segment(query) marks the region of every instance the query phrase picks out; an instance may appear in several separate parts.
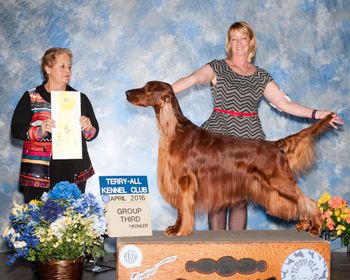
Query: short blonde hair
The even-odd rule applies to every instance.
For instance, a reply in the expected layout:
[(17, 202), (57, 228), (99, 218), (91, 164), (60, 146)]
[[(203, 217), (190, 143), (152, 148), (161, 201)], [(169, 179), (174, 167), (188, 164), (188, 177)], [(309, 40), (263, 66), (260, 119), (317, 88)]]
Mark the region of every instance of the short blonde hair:
[(65, 53), (69, 56), (71, 60), (73, 56), (71, 50), (67, 48), (49, 48), (51, 49), (47, 49), (41, 59), (41, 70), (46, 81), (48, 78), (48, 76), (45, 69), (46, 66), (51, 67), (55, 64), (56, 60), (56, 56), (60, 54)]
[(230, 42), (231, 40), (231, 32), (236, 30), (240, 32), (241, 33), (245, 34), (249, 37), (251, 41), (250, 44), (250, 48), (248, 58), (249, 62), (252, 60), (256, 53), (256, 38), (255, 34), (253, 30), (249, 25), (249, 24), (243, 21), (239, 21), (232, 24), (229, 28), (226, 35), (226, 42), (225, 47), (227, 54), (228, 58), (232, 58), (232, 50)]

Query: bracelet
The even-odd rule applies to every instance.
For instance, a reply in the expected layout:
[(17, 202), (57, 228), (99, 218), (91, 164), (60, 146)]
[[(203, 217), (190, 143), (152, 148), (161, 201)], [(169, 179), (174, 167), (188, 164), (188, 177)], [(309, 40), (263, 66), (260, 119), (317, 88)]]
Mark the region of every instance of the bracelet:
[(313, 110), (311, 116), (312, 119), (316, 119), (316, 114), (317, 110)]
[(40, 139), (43, 138), (42, 130), (41, 126), (38, 126), (37, 133)]
[(92, 129), (88, 131), (83, 131), (83, 136), (84, 134), (85, 139), (89, 141), (90, 140), (95, 136), (96, 132), (95, 126), (94, 128), (92, 125)]
[(91, 133), (93, 131), (94, 127), (92, 125), (90, 130), (84, 130), (83, 132), (87, 134)]

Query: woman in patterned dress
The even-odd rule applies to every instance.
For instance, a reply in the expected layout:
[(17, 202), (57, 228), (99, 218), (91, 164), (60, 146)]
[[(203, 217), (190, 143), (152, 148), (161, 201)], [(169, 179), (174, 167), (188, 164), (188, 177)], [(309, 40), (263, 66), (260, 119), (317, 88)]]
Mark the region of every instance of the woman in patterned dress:
[(80, 190), (84, 192), (87, 179), (92, 176), (94, 172), (87, 149), (86, 141), (90, 141), (97, 137), (99, 131), (99, 127), (91, 104), (86, 94), (80, 93), (81, 101), (81, 112), (80, 123), (82, 134), (82, 159), (52, 160), (52, 149), (51, 134), (52, 130), (55, 126), (55, 122), (51, 117), (51, 102), (50, 91), (77, 91), (69, 86), (72, 73), (72, 54), (70, 50), (65, 48), (50, 48), (45, 53), (42, 58), (41, 66), (44, 77), (44, 82), (40, 85), (32, 89), (25, 92), (16, 107), (12, 118), (11, 127), (11, 132), (13, 137), (23, 141), (23, 149), (19, 182), (21, 190), (24, 196), (24, 202), (27, 203), (36, 198), (40, 198), (43, 192), (47, 191), (60, 181), (68, 181), (72, 183), (76, 183)]
[[(263, 96), (274, 106), (280, 110), (292, 115), (307, 118), (320, 119), (332, 112), (312, 109), (291, 101), (279, 88), (267, 71), (253, 64), (252, 60), (256, 51), (256, 39), (254, 31), (246, 22), (241, 21), (232, 24), (229, 28), (226, 35), (226, 45), (227, 59), (214, 60), (187, 76), (176, 81), (172, 86), (176, 94), (194, 85), (210, 83), (213, 100), (213, 111), (208, 120), (203, 123), (202, 127), (213, 132), (238, 137), (257, 139), (264, 139), (265, 135), (262, 129), (257, 109), (260, 100)], [(222, 230), (227, 228), (231, 230), (241, 230), (246, 228), (247, 218), (247, 202), (242, 202), (230, 208), (208, 213), (209, 229), (214, 230)], [(342, 119), (335, 114), (330, 123), (333, 127), (337, 128), (336, 124), (343, 124)]]

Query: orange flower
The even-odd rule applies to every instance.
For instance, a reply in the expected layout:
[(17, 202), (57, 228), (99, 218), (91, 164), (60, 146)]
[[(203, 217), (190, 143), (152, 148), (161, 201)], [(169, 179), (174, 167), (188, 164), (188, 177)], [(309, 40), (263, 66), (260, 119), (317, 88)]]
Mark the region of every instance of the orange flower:
[(338, 196), (334, 196), (329, 202), (329, 206), (333, 208), (341, 208), (345, 203), (346, 205), (346, 201), (342, 199)]
[(328, 219), (327, 222), (327, 227), (329, 230), (333, 230), (335, 225), (333, 220), (332, 219)]
[(322, 221), (328, 220), (331, 219), (332, 211), (328, 209), (327, 211), (322, 214)]

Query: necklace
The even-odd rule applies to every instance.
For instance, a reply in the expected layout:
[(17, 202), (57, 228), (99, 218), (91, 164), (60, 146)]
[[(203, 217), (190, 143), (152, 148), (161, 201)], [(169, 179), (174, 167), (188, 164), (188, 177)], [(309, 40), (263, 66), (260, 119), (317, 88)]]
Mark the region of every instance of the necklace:
[(47, 92), (49, 93), (53, 90), (60, 91), (65, 91), (66, 89), (66, 85), (65, 85), (61, 87), (55, 87), (55, 89), (52, 89), (52, 87), (50, 83), (48, 82), (46, 82), (44, 86)]
[(234, 70), (234, 72), (236, 72), (241, 75), (252, 75), (255, 71), (255, 67), (253, 65), (249, 64), (245, 67), (238, 66), (238, 65), (234, 63), (230, 60), (227, 61), (230, 63), (228, 63), (232, 70)]

